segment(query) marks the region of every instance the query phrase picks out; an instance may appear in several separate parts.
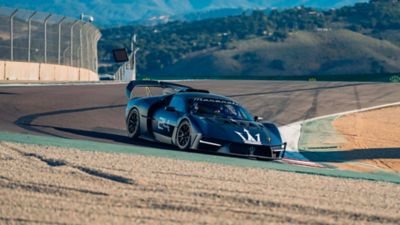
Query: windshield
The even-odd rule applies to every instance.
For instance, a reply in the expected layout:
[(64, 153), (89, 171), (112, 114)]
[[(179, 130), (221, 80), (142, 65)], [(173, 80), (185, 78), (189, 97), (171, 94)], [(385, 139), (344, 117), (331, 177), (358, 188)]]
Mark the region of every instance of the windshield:
[(206, 98), (194, 98), (189, 101), (190, 105), (190, 112), (196, 115), (214, 117), (220, 117), (238, 120), (243, 120), (252, 121), (253, 119), (251, 115), (242, 107), (235, 102), (220, 99)]

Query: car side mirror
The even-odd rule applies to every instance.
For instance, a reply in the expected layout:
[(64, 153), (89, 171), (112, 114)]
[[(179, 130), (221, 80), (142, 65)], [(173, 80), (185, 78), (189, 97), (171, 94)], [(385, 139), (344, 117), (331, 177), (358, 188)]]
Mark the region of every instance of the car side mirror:
[(263, 121), (264, 119), (264, 118), (259, 116), (255, 116), (254, 119), (254, 121), (259, 122)]
[(166, 108), (165, 106), (165, 110), (171, 112), (176, 112), (176, 109), (175, 108), (171, 106), (167, 106)]

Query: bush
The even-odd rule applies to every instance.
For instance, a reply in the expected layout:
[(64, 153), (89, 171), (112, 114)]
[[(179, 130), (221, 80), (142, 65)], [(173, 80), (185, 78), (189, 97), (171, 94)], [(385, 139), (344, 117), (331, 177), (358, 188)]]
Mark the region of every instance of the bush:
[(389, 80), (391, 83), (400, 83), (400, 76), (398, 75), (394, 75), (390, 77)]
[(273, 42), (283, 42), (288, 36), (289, 35), (285, 32), (281, 31), (275, 31), (272, 35), (266, 38), (266, 40)]

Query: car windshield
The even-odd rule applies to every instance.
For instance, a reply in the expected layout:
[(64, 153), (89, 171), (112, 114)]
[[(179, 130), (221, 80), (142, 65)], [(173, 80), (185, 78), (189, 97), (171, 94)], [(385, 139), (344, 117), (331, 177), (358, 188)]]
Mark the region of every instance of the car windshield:
[(242, 107), (233, 101), (229, 101), (221, 99), (209, 98), (194, 98), (189, 101), (190, 105), (190, 112), (196, 115), (214, 117), (220, 117), (238, 120), (243, 120), (252, 121), (253, 119), (251, 115)]

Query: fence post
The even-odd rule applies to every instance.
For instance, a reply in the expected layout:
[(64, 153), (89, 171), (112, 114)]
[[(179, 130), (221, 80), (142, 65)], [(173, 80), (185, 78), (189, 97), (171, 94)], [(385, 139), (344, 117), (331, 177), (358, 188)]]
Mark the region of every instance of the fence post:
[(99, 33), (97, 32), (96, 31), (96, 35), (94, 43), (93, 43), (95, 55), (95, 72), (98, 72), (98, 57), (97, 42), (99, 41), (100, 37)]
[(83, 55), (82, 40), (82, 32), (83, 26), (86, 24), (82, 24), (84, 25), (81, 25), (80, 30), (80, 67), (82, 67), (83, 61)]
[(36, 10), (35, 12), (34, 12), (29, 16), (28, 21), (28, 62), (32, 61), (31, 60), (31, 23), (33, 16), (37, 14)]
[(76, 20), (71, 26), (70, 35), (70, 49), (71, 47), (70, 52), (70, 66), (73, 66), (73, 31), (74, 27), (79, 21), (80, 20)]
[(61, 65), (61, 25), (63, 22), (67, 17), (64, 16), (59, 22), (58, 25), (58, 64)]
[(47, 25), (48, 19), (53, 15), (51, 14), (50, 14), (45, 18), (44, 23), (44, 62), (47, 63)]
[(18, 11), (18, 9), (16, 9), (10, 16), (10, 57), (12, 62), (14, 60), (13, 49), (13, 45), (14, 45), (13, 41), (14, 37), (12, 36), (14, 36), (13, 31), (13, 20), (15, 16)]
[(85, 68), (90, 69), (92, 68), (90, 68), (91, 58), (89, 48), (89, 37), (90, 25), (87, 29), (86, 27), (86, 36), (85, 34), (86, 38), (86, 60), (87, 58), (86, 63), (87, 63)]

